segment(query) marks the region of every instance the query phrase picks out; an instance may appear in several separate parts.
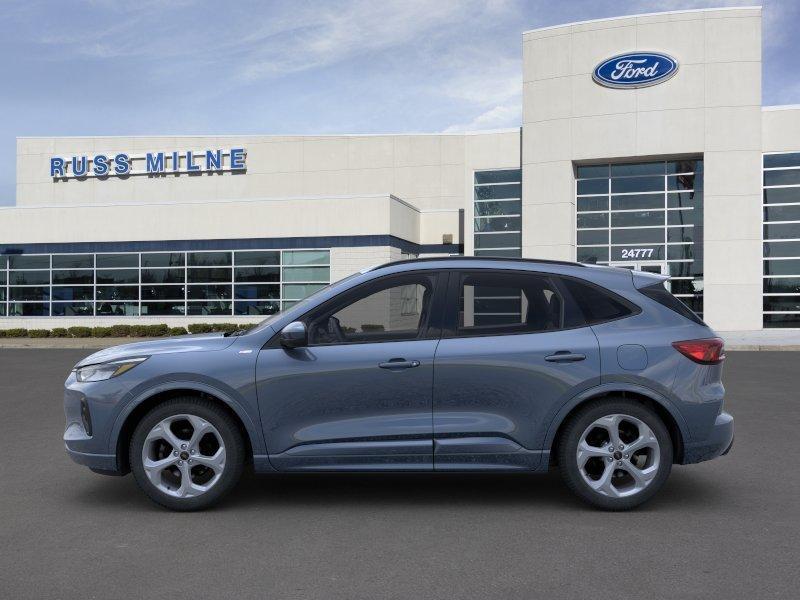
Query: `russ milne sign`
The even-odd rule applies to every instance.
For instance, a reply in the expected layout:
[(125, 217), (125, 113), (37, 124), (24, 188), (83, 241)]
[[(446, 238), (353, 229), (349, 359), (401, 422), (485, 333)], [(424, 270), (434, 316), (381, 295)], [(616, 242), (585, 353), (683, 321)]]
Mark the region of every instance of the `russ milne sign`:
[(608, 59), (596, 66), (592, 76), (595, 82), (603, 86), (613, 88), (639, 88), (655, 85), (663, 82), (675, 75), (678, 69), (678, 62), (673, 58), (665, 54), (652, 52), (638, 52), (618, 55)]
[[(242, 148), (232, 148), (228, 150), (215, 149), (199, 151), (149, 152), (138, 155), (131, 155), (122, 152), (114, 154), (98, 154), (91, 156), (50, 157), (50, 176), (55, 179), (119, 177), (133, 175), (148, 175), (213, 172), (234, 172), (246, 170), (246, 150)], [(133, 168), (136, 163), (140, 168)]]

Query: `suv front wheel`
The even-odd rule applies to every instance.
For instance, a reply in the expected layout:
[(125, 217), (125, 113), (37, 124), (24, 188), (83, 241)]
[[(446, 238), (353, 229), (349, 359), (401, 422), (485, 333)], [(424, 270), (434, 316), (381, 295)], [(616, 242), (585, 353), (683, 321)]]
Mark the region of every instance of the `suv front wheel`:
[(673, 451), (670, 435), (658, 415), (643, 404), (622, 398), (604, 398), (590, 403), (578, 412), (567, 424), (559, 439), (558, 456), (559, 468), (566, 485), (582, 499), (597, 507), (608, 510), (626, 510), (639, 505), (651, 498), (663, 485), (671, 470)]
[(170, 509), (184, 511), (204, 509), (216, 503), (236, 485), (242, 473), (245, 459), (245, 446), (239, 428), (229, 414), (212, 402), (191, 397), (173, 399), (157, 406), (145, 415), (134, 431), (130, 445), (130, 466), (139, 487), (155, 502)]

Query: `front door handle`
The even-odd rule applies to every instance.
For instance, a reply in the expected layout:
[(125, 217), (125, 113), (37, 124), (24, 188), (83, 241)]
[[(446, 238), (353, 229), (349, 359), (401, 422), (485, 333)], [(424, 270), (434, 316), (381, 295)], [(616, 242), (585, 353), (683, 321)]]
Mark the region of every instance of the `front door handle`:
[(408, 360), (401, 358), (393, 358), (388, 361), (380, 363), (378, 366), (383, 369), (396, 370), (402, 370), (416, 367), (420, 366), (420, 362), (417, 360)]
[(573, 353), (569, 351), (559, 351), (554, 354), (546, 356), (545, 360), (549, 362), (576, 362), (585, 360), (586, 356), (583, 354)]

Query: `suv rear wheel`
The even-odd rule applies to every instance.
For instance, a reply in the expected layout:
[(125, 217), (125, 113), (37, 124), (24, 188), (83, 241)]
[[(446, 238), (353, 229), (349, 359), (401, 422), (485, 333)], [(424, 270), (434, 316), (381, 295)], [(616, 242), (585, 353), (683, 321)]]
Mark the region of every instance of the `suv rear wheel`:
[(558, 452), (559, 468), (566, 485), (582, 499), (597, 507), (608, 510), (625, 510), (637, 506), (651, 498), (663, 485), (670, 473), (673, 456), (672, 442), (666, 427), (656, 413), (644, 405), (634, 401), (620, 398), (606, 398), (589, 403), (571, 418), (560, 437)]
[(170, 509), (184, 511), (204, 509), (216, 503), (236, 485), (242, 473), (245, 457), (245, 446), (240, 431), (233, 419), (223, 410), (209, 401), (191, 397), (184, 397), (171, 400), (157, 406), (147, 413), (137, 426), (132, 436), (130, 448), (130, 466), (139, 487), (155, 502)]

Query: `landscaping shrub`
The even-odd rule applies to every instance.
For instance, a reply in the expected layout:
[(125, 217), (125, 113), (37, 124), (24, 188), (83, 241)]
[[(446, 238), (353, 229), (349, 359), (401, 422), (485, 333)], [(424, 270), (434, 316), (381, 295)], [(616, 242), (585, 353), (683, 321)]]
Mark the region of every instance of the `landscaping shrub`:
[(68, 328), (68, 332), (71, 337), (78, 338), (87, 338), (92, 336), (92, 329), (88, 327), (80, 326), (76, 326)]
[(5, 330), (5, 337), (14, 338), (23, 337), (27, 337), (28, 333), (28, 330), (24, 328), (11, 328)]
[(131, 335), (131, 325), (113, 325), (110, 327), (111, 333), (111, 337), (127, 337)]
[(164, 336), (168, 335), (169, 331), (169, 327), (165, 324), (157, 324), (155, 325), (149, 325), (145, 326), (146, 335), (149, 337), (157, 337)]
[(212, 332), (212, 325), (204, 323), (193, 323), (188, 325), (188, 331), (193, 334), (209, 333)]
[(188, 328), (180, 327), (171, 327), (166, 324), (144, 325), (118, 325), (91, 327), (75, 326), (69, 328), (37, 329), (30, 330), (23, 328), (0, 329), (0, 337), (11, 338), (29, 337), (34, 338), (63, 338), (70, 337), (75, 338), (138, 337), (156, 337), (185, 335), (189, 333), (195, 334), (217, 332), (229, 333), (239, 330), (248, 330), (256, 326), (255, 324), (212, 323), (191, 323)]
[(147, 337), (147, 327), (149, 326), (143, 325), (130, 325), (129, 335), (132, 337)]

